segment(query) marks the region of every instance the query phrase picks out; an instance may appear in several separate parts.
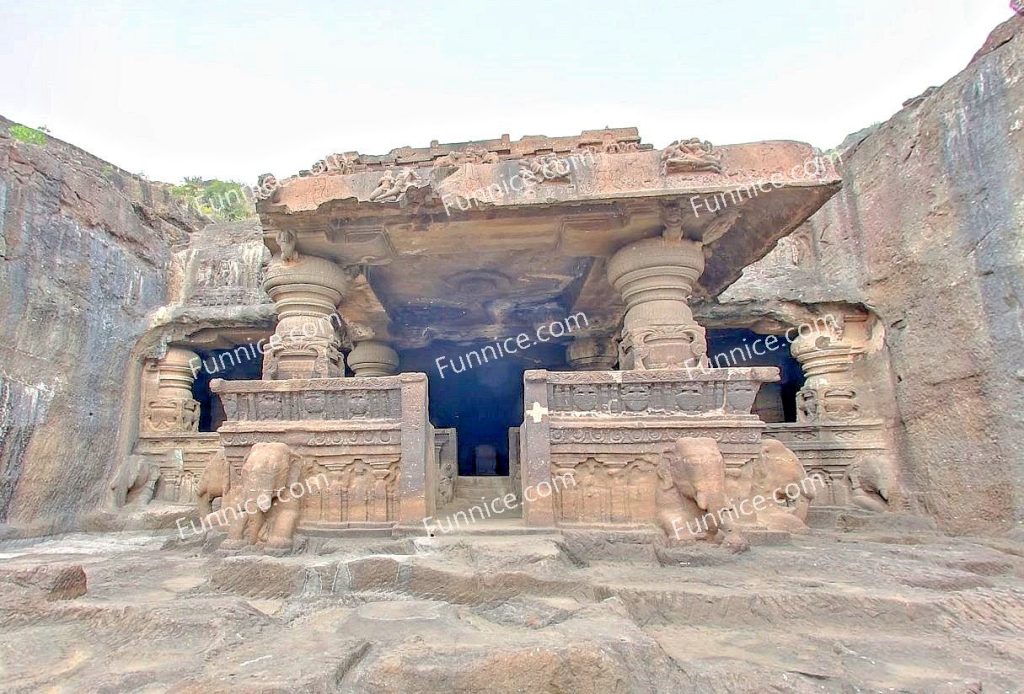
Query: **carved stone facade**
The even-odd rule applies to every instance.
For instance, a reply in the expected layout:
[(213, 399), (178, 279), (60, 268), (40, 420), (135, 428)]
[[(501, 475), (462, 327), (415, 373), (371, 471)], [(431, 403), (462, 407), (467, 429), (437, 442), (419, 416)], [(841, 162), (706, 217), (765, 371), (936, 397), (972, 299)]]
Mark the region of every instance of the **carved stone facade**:
[[(456, 432), (430, 425), (425, 374), (397, 374), (402, 356), (437, 343), (460, 343), (483, 336), (493, 339), (535, 329), (539, 318), (586, 317), (577, 335), (555, 336), (550, 355), (564, 348), (569, 371), (526, 371), (523, 426), (509, 430), (509, 487), (523, 502), (526, 525), (659, 528), (658, 512), (666, 506), (665, 461), (671, 450), (683, 451), (693, 464), (713, 456), (729, 495), (749, 490), (764, 447), (765, 423), (751, 411), (761, 384), (780, 380), (777, 368), (708, 369), (706, 329), (695, 320), (689, 303), (693, 294), (713, 297), (834, 192), (839, 182), (833, 170), (814, 178), (781, 179), (772, 198), (758, 197), (719, 215), (684, 215), (688, 195), (721, 193), (760, 178), (764, 165), (789, 172), (814, 151), (793, 142), (717, 148), (697, 139), (677, 141), (661, 152), (641, 143), (633, 130), (604, 130), (572, 138), (523, 138), (395, 150), (381, 158), (353, 153), (329, 157), (294, 179), (263, 179), (268, 189), (259, 204), (265, 246), (274, 260), (236, 283), (250, 289), (258, 274), (278, 320), (264, 351), (262, 380), (214, 380), (210, 386), (226, 416), (216, 435), (196, 432), (198, 406), (191, 393), (194, 353), (176, 348), (146, 372), (156, 395), (144, 398), (141, 453), (160, 459), (162, 501), (237, 504), (247, 501), (243, 469), (288, 460), (288, 479), (324, 479), (293, 507), (262, 510), (285, 518), (231, 529), (233, 543), (284, 545), (296, 527), (308, 533), (387, 528), (418, 523), (454, 500), (491, 489), (468, 481), (458, 493)], [(832, 361), (837, 344), (797, 344), (793, 352), (808, 367), (808, 387), (837, 423), (859, 405), (846, 406)], [(503, 446), (496, 441), (475, 441), (478, 471), (495, 472)], [(864, 505), (886, 497), (867, 466), (856, 476)], [(444, 196), (480, 199), (484, 190), (489, 202), (450, 213)], [(193, 342), (203, 352), (224, 340), (207, 332)], [(268, 304), (246, 337), (270, 328)], [(559, 479), (574, 482), (555, 486), (549, 496), (530, 495)], [(501, 183), (517, 175), (527, 185), (506, 190)], [(230, 263), (218, 282), (235, 285)]]
[(391, 526), (397, 522), (417, 522), (434, 509), (437, 470), (427, 417), (426, 378), (423, 374), (404, 374), (399, 376), (367, 378), (292, 379), (279, 381), (214, 381), (210, 386), (223, 400), (228, 419), (217, 432), (231, 467), (231, 489), (240, 481), (242, 464), (254, 444), (262, 442), (283, 443), (304, 460), (311, 476), (323, 475), (326, 482), (302, 496), (300, 528), (321, 529)]
[(750, 411), (759, 385), (779, 378), (777, 368), (709, 369), (689, 376), (685, 370), (562, 373), (542, 371), (525, 372), (525, 417), (520, 432), (520, 460), (524, 487), (551, 484), (552, 478), (570, 476), (576, 484), (558, 485), (552, 497), (534, 501), (524, 500), (527, 525), (650, 526), (656, 523), (656, 470), (666, 449), (680, 438), (705, 437), (717, 443), (728, 469), (737, 470), (758, 456), (765, 424)]

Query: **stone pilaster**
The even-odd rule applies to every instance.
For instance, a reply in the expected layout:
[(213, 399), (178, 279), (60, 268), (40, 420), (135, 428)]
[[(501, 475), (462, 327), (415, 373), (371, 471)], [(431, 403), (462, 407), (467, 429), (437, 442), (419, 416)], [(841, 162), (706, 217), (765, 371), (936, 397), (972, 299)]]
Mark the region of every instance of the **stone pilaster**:
[(357, 343), (347, 358), (348, 366), (354, 373), (356, 377), (371, 377), (395, 375), (398, 371), (399, 358), (397, 352), (384, 342), (373, 340), (364, 340)]
[(587, 371), (593, 371), (612, 370), (618, 360), (618, 354), (615, 342), (610, 336), (589, 336), (575, 338), (567, 347), (567, 363), (572, 370)]
[(861, 413), (856, 389), (853, 383), (852, 367), (855, 356), (864, 350), (844, 341), (841, 326), (830, 326), (801, 333), (791, 344), (791, 354), (802, 366), (806, 378), (803, 388), (797, 393), (797, 422), (849, 421), (859, 418)]
[(199, 424), (199, 404), (192, 396), (192, 387), (195, 379), (192, 366), (199, 357), (193, 352), (186, 349), (172, 347), (167, 350), (166, 355), (155, 364), (156, 376), (155, 388), (148, 387), (143, 404), (142, 434), (163, 433), (197, 432)]
[(704, 269), (703, 249), (701, 242), (685, 239), (658, 237), (639, 241), (622, 248), (609, 260), (607, 272), (610, 283), (620, 292), (627, 306), (624, 318), (620, 347), (619, 368), (623, 370), (639, 370), (695, 367), (706, 364), (707, 345), (704, 328), (697, 324), (687, 303), (694, 286)]
[(274, 380), (344, 377), (344, 369), (337, 329), (341, 324), (337, 306), (350, 279), (350, 274), (331, 261), (310, 255), (292, 255), (293, 259), (288, 261), (277, 258), (270, 264), (263, 287), (274, 301), (278, 317), (277, 328), (265, 352), (263, 380)]

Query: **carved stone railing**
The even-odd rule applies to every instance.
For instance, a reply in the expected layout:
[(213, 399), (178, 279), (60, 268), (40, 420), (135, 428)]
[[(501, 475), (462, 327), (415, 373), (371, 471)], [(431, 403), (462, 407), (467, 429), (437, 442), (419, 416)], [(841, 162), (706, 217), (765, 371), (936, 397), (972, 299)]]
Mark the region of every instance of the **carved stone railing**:
[[(764, 422), (750, 412), (760, 384), (779, 380), (779, 370), (773, 367), (723, 369), (601, 372), (563, 372), (527, 371), (524, 377), (525, 417), (520, 432), (520, 459), (524, 491), (530, 486), (541, 493), (524, 493), (524, 516), (528, 525), (553, 525), (648, 526), (655, 520), (656, 468), (666, 447), (680, 437), (709, 437), (717, 441), (728, 467), (736, 470), (759, 455)], [(551, 485), (554, 477), (566, 476), (575, 482), (545, 495), (545, 485)]]
[(136, 454), (143, 455), (156, 463), (161, 470), (154, 497), (158, 500), (191, 505), (196, 503), (196, 490), (203, 471), (220, 447), (219, 436), (213, 432), (179, 432), (141, 434), (134, 450)]
[(816, 506), (835, 506), (846, 507), (851, 505), (851, 493), (850, 468), (868, 458), (876, 456), (885, 458), (889, 455), (883, 421), (879, 420), (862, 420), (851, 422), (778, 423), (768, 425), (765, 434), (780, 441), (797, 455), (808, 475), (822, 480), (812, 504)]
[(283, 442), (308, 462), (308, 476), (323, 475), (327, 482), (303, 495), (300, 527), (307, 529), (336, 529), (385, 526), (399, 522), (417, 522), (435, 510), (436, 469), (427, 413), (427, 382), (425, 374), (407, 373), (392, 377), (294, 379), (274, 381), (212, 381), (211, 388), (223, 401), (227, 419), (217, 432), (231, 467), (231, 485), (240, 479), (240, 469), (252, 445), (257, 442)]

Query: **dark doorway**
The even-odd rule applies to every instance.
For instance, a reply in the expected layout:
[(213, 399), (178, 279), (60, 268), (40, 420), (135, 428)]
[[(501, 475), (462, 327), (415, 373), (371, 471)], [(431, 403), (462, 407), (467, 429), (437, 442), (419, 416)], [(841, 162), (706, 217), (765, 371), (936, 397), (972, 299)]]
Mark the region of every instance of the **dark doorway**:
[[(492, 445), (497, 453), (496, 475), (508, 475), (508, 428), (521, 426), (523, 418), (523, 371), (531, 369), (565, 370), (565, 346), (553, 343), (536, 345), (520, 352), (495, 359), (482, 356), (482, 345), (435, 342), (425, 348), (400, 352), (401, 371), (426, 373), (428, 377), (430, 420), (436, 428), (457, 428), (459, 476), (477, 475), (475, 452), (478, 445)], [(439, 373), (438, 358), (443, 367)]]
[(192, 348), (201, 357), (202, 365), (193, 386), (193, 396), (200, 404), (200, 413), (199, 432), (215, 432), (226, 418), (224, 410), (219, 397), (210, 390), (210, 381), (216, 378), (228, 380), (260, 380), (262, 376), (263, 355), (255, 347), (255, 343), (248, 343), (230, 348), (206, 351)]
[[(805, 379), (800, 364), (791, 356), (789, 342), (781, 335), (775, 336), (775, 341), (765, 342), (767, 336), (745, 329), (709, 329), (707, 333), (708, 343), (708, 355), (712, 365), (729, 366), (774, 366), (780, 368), (781, 382), (763, 384), (754, 403), (754, 411), (767, 423), (796, 422), (796, 394), (802, 388)], [(776, 349), (769, 349), (773, 344)]]

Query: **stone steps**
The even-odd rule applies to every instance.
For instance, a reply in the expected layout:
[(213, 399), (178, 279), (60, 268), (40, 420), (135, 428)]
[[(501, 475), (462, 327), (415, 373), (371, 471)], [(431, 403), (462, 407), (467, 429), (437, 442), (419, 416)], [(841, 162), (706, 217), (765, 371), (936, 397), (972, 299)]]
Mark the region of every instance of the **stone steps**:
[(478, 502), (483, 498), (487, 501), (504, 496), (510, 492), (511, 488), (508, 476), (461, 476), (456, 479), (455, 488), (455, 500), (463, 499)]

